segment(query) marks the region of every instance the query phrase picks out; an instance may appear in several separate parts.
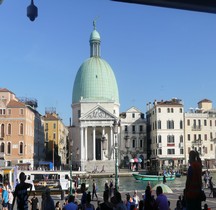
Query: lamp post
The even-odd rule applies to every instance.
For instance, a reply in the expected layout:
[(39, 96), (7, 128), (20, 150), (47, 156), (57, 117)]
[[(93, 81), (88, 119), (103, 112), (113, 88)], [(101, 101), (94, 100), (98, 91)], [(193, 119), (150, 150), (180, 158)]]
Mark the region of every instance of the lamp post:
[(72, 180), (72, 150), (73, 142), (71, 139), (70, 144), (70, 158), (69, 156), (70, 160), (69, 162), (70, 164), (70, 195), (74, 194), (73, 193), (72, 191), (73, 189), (72, 183), (73, 185)]
[(118, 190), (118, 145), (117, 140), (118, 128), (118, 124), (116, 119), (113, 124), (113, 130), (115, 137), (115, 148), (114, 146), (115, 152), (115, 189)]

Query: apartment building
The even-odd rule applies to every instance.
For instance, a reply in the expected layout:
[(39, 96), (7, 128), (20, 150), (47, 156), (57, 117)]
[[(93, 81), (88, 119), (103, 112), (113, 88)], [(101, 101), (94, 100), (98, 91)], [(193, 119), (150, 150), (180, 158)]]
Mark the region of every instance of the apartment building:
[(32, 168), (33, 167), (44, 157), (43, 154), (44, 153), (43, 148), (44, 143), (43, 124), (41, 120), (40, 114), (36, 111), (37, 105), (37, 101), (32, 99), (28, 99), (22, 100), (18, 99), (15, 94), (11, 91), (5, 88), (0, 88), (0, 152), (1, 156), (4, 160), (4, 165), (9, 166), (14, 165), (18, 163), (30, 163)]
[(198, 102), (198, 107), (194, 108), (190, 108), (189, 111), (184, 114), (185, 123), (185, 160), (189, 160), (189, 154), (190, 150), (195, 150), (199, 152), (204, 167), (208, 168), (212, 168), (216, 166), (215, 158), (215, 154), (216, 126), (216, 109), (212, 109), (212, 101), (208, 100), (209, 99), (205, 99)]
[(138, 109), (136, 107), (132, 107), (125, 112), (120, 114), (121, 124), (120, 123), (119, 143), (119, 147), (121, 158), (122, 167), (128, 167), (128, 163), (129, 164), (131, 159), (136, 158), (142, 160), (140, 163), (141, 168), (143, 168), (145, 163), (146, 163), (147, 159), (146, 150), (147, 152), (146, 131), (146, 119), (144, 118), (144, 114)]
[(147, 105), (147, 110), (146, 114), (147, 122), (147, 140), (148, 146), (147, 150), (149, 161), (151, 161), (151, 167), (156, 170), (163, 169), (168, 167), (174, 168), (184, 163), (185, 158), (184, 155), (184, 110), (183, 102), (179, 99), (174, 98), (167, 101), (154, 101), (153, 104), (149, 103)]
[(47, 108), (45, 111), (45, 115), (43, 116), (44, 124), (45, 141), (46, 147), (46, 155), (47, 153), (46, 159), (48, 159), (53, 162), (55, 166), (59, 167), (62, 165), (66, 164), (67, 160), (67, 155), (68, 151), (67, 150), (67, 146), (68, 128), (63, 124), (62, 120), (56, 112), (56, 108)]

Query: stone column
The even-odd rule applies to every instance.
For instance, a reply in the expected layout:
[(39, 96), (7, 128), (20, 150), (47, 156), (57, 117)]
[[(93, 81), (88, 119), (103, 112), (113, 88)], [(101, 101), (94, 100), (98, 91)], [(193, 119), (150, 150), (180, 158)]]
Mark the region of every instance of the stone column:
[(81, 127), (80, 130), (81, 144), (80, 153), (81, 151), (81, 161), (85, 160), (84, 159), (84, 154), (85, 150), (84, 149), (84, 145), (83, 132), (83, 127)]
[[(101, 141), (101, 156), (101, 160), (104, 160), (104, 153), (105, 151), (103, 149), (103, 145), (102, 144), (105, 143)], [(105, 133), (105, 129), (106, 128), (102, 127), (102, 137), (104, 137)]]
[(96, 132), (95, 127), (93, 127), (93, 160), (97, 160), (95, 158), (95, 144), (96, 138), (95, 140), (96, 134), (95, 136)]
[(113, 128), (114, 127), (110, 126), (110, 145), (108, 153), (109, 151), (108, 155), (109, 154), (112, 152), (111, 157), (111, 159), (114, 159), (114, 140), (113, 136), (114, 138), (113, 133)]
[(87, 126), (85, 129), (85, 159), (87, 162), (88, 158), (88, 147), (87, 136), (88, 132), (87, 134), (88, 128)]

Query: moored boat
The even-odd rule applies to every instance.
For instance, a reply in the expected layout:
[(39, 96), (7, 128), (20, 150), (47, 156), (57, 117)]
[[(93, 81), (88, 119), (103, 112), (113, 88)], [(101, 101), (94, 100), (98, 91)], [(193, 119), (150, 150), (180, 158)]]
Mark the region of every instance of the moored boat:
[[(149, 175), (135, 174), (136, 173), (132, 174), (133, 176), (136, 180), (147, 181), (163, 181), (163, 176), (153, 175)], [(171, 181), (175, 180), (175, 176), (164, 176), (166, 177), (166, 181)]]

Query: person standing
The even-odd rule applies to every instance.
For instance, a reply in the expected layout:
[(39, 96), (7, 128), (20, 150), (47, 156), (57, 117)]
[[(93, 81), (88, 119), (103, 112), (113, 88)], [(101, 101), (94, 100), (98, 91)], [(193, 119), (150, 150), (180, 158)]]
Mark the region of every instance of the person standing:
[(135, 203), (135, 208), (138, 208), (140, 200), (140, 199), (137, 193), (137, 190), (134, 191), (133, 199)]
[[(12, 205), (12, 209), (13, 209), (16, 198), (17, 198), (17, 210), (28, 210), (28, 198), (31, 193), (32, 189), (32, 184), (28, 183), (25, 182), (26, 178), (26, 176), (24, 172), (21, 172), (19, 176), (20, 182), (21, 183), (17, 184), (15, 188), (13, 201)], [(31, 189), (28, 191), (26, 190)]]
[(97, 188), (95, 180), (93, 178), (92, 191), (92, 201), (94, 197), (94, 194), (97, 199), (98, 200), (97, 192)]
[(186, 184), (186, 189), (185, 187), (186, 193), (186, 209), (189, 210), (201, 210), (201, 201), (202, 203), (200, 196), (201, 196), (202, 184), (202, 166), (198, 151), (191, 150), (189, 154), (189, 162), (190, 166), (189, 166), (187, 175)]
[(99, 204), (99, 209), (102, 210), (112, 210), (112, 208), (113, 210), (112, 205), (109, 201), (109, 192), (108, 191), (104, 191), (103, 196), (103, 198), (104, 202)]
[(4, 210), (8, 210), (8, 196), (9, 198), (7, 187), (8, 189), (8, 183), (6, 180), (4, 183), (2, 195), (2, 209)]
[(45, 193), (45, 199), (43, 203), (43, 209), (46, 210), (55, 210), (54, 200), (52, 198), (50, 194), (50, 189), (48, 188), (46, 188)]
[(64, 204), (63, 210), (78, 210), (78, 206), (74, 203), (75, 199), (75, 196), (71, 195), (70, 194), (68, 198), (68, 202), (65, 206)]
[(31, 210), (35, 210), (39, 209), (38, 205), (39, 207), (39, 202), (37, 196), (36, 198), (36, 194), (34, 191), (33, 196), (30, 201), (31, 206)]
[[(213, 192), (213, 187), (214, 189), (213, 185), (212, 178), (211, 176), (209, 179), (209, 187), (210, 189), (209, 198), (210, 196)], [(213, 197), (214, 197), (214, 196), (213, 195)]]
[(91, 194), (89, 191), (86, 198), (86, 203), (83, 205), (82, 210), (95, 210), (95, 208), (93, 204), (91, 202)]
[(156, 207), (156, 209), (161, 210), (169, 210), (168, 201), (166, 195), (163, 194), (163, 191), (161, 186), (158, 186), (156, 190), (156, 193), (157, 197), (155, 202), (156, 204), (157, 209)]
[(8, 191), (8, 210), (12, 210), (13, 196), (13, 194), (11, 189), (9, 186)]

